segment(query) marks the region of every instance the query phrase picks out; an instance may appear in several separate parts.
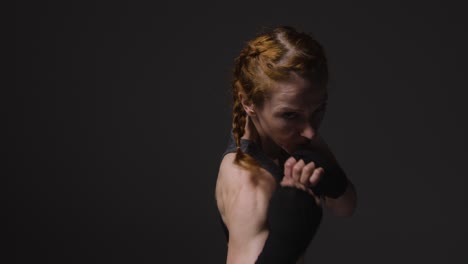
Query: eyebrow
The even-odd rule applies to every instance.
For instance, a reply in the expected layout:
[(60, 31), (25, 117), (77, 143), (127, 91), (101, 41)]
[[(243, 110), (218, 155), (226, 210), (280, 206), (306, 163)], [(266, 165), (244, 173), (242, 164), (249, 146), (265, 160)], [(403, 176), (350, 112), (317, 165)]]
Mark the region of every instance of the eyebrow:
[[(282, 112), (284, 111), (297, 112), (301, 112), (300, 109), (299, 109), (285, 105), (286, 106), (281, 106), (277, 107), (277, 110)], [(315, 108), (314, 112), (315, 112), (320, 109), (327, 105), (327, 103), (329, 102), (325, 101), (323, 102)]]

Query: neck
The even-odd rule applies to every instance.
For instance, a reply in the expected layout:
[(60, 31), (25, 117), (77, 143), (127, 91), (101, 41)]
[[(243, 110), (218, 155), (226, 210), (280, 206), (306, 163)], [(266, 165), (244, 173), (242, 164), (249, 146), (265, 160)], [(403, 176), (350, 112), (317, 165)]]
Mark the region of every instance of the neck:
[(273, 160), (275, 160), (279, 159), (282, 150), (280, 146), (279, 146), (268, 137), (260, 137), (260, 139), (257, 143), (261, 148), (264, 153), (270, 158)]
[(256, 127), (249, 116), (246, 121), (245, 132), (242, 138), (255, 142), (269, 158), (275, 161), (279, 158), (281, 154), (282, 148), (275, 143), (270, 137), (258, 131)]

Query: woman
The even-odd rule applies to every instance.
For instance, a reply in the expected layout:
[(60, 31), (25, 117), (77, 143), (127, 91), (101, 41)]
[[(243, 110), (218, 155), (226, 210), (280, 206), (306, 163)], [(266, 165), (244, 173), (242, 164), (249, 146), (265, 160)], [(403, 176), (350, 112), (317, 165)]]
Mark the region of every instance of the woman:
[(305, 249), (317, 230), (322, 216), (322, 206), (327, 208), (336, 216), (351, 216), (356, 206), (356, 195), (354, 187), (341, 169), (332, 153), (318, 132), (326, 108), (328, 73), (326, 59), (321, 45), (308, 34), (298, 32), (290, 27), (278, 27), (249, 41), (235, 60), (232, 85), (233, 103), (233, 117), (231, 141), (222, 158), (217, 179), (215, 195), (222, 223), (228, 241), (227, 264), (246, 263), (304, 263)]

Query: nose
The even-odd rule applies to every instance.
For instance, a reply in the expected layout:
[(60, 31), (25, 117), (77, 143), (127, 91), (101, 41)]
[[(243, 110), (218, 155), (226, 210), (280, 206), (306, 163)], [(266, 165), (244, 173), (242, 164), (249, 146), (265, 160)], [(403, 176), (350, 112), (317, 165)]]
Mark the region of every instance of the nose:
[(301, 137), (302, 136), (310, 140), (312, 140), (314, 137), (316, 133), (316, 130), (309, 124), (307, 124), (304, 128), (301, 133)]

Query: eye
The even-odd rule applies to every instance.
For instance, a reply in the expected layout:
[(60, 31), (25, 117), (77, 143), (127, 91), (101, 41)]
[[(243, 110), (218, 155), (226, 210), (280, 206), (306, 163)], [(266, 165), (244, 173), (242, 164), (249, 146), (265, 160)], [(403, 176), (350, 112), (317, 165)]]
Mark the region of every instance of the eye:
[(317, 110), (311, 117), (311, 121), (315, 123), (321, 123), (324, 117), (325, 111), (326, 110), (324, 107), (323, 109)]
[(298, 114), (294, 112), (286, 112), (282, 114), (282, 117), (289, 120), (296, 119), (294, 118), (298, 117)]
[(319, 116), (320, 117), (321, 115), (322, 117), (325, 112), (327, 107), (327, 104), (326, 103), (324, 104), (317, 109), (316, 110), (313, 114), (312, 116), (315, 117)]

